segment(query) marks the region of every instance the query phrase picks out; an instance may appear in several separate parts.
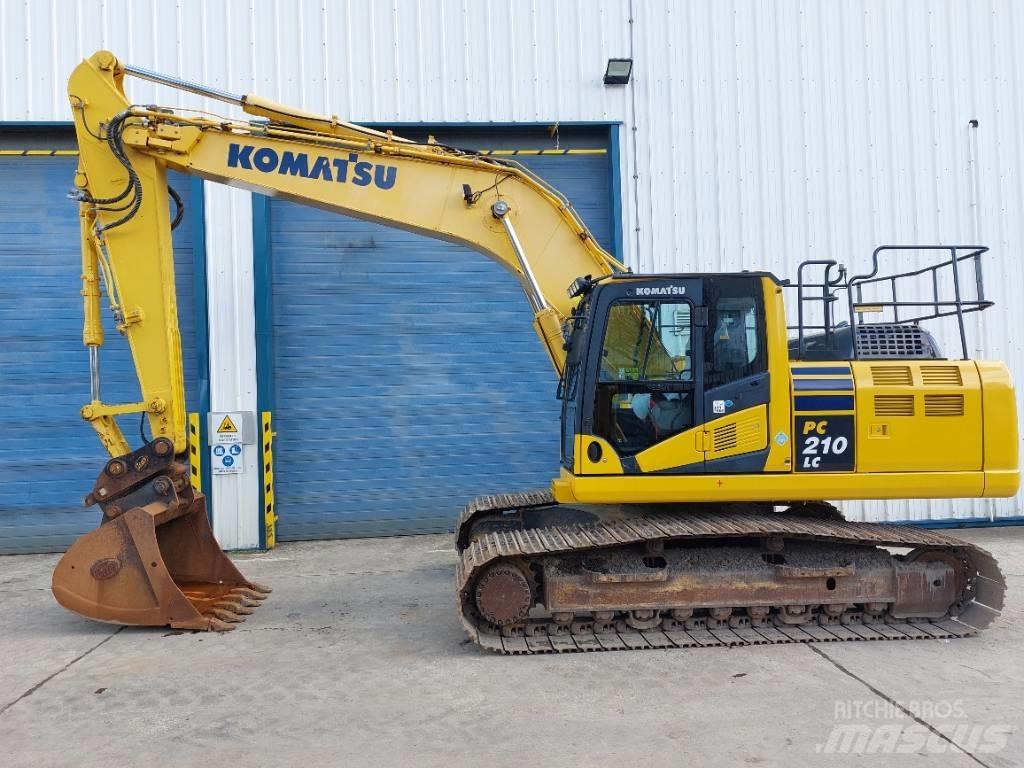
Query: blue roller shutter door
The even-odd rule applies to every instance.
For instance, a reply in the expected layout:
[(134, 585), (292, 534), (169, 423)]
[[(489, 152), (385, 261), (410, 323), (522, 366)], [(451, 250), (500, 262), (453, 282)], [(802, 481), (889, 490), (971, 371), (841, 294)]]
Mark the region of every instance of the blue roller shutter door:
[[(79, 222), (76, 204), (66, 198), (77, 163), (76, 157), (1, 157), (0, 162), (0, 433), (4, 434), (0, 446), (0, 554), (63, 551), (76, 537), (99, 524), (98, 508), (82, 509), (82, 497), (92, 486), (106, 455), (92, 428), (79, 417), (79, 409), (90, 399), (87, 353), (81, 341)], [(195, 408), (195, 319), (193, 315), (193, 219), (187, 216), (174, 234), (179, 309), (190, 410)], [(126, 341), (114, 329), (108, 312), (104, 312), (107, 342), (101, 351), (102, 395), (106, 402), (132, 402), (141, 399)], [(119, 419), (132, 446), (140, 444), (138, 416)], [(176, 175), (170, 181), (189, 206), (192, 180)]]
[[(460, 508), (475, 495), (545, 486), (558, 469), (559, 419), (555, 376), (531, 326), (531, 313), (518, 282), (503, 268), (467, 248), (279, 200), (270, 201), (276, 444), (275, 471), (279, 539), (289, 540), (450, 530)], [(537, 173), (568, 195), (604, 247), (610, 247), (609, 158), (599, 154), (520, 158)]]

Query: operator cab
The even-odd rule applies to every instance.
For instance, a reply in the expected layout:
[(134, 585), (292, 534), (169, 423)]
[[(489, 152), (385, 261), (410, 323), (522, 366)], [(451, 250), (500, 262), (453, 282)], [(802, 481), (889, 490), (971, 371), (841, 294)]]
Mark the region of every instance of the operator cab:
[(630, 458), (672, 437), (737, 409), (768, 402), (768, 370), (763, 281), (764, 273), (745, 273), (738, 275), (618, 276), (597, 284), (583, 300), (573, 319), (563, 389), (563, 464), (572, 467), (574, 433), (599, 436), (613, 448), (626, 469), (636, 464)]
[[(790, 359), (798, 366), (827, 360), (845, 364), (834, 369), (850, 372), (849, 361), (945, 359), (936, 338), (920, 324), (933, 321), (958, 335), (963, 359), (969, 358), (964, 316), (993, 306), (984, 296), (980, 260), (984, 246), (936, 246), (881, 246), (873, 252), (871, 272), (848, 277), (845, 267), (832, 260), (808, 260), (799, 265), (796, 283), (784, 282), (765, 272), (643, 276), (626, 273), (596, 280), (580, 277), (569, 290), (581, 300), (571, 316), (565, 369), (559, 392), (563, 402), (562, 464), (571, 471), (577, 465), (587, 474), (622, 473), (762, 473), (769, 454), (769, 370), (788, 378)], [(776, 413), (772, 440), (784, 447), (794, 426)], [(786, 326), (783, 287), (793, 290), (796, 325)], [(884, 273), (880, 260), (887, 257), (913, 266), (908, 272)], [(853, 411), (848, 396), (821, 399), (819, 403)], [(575, 456), (586, 442), (587, 457)]]

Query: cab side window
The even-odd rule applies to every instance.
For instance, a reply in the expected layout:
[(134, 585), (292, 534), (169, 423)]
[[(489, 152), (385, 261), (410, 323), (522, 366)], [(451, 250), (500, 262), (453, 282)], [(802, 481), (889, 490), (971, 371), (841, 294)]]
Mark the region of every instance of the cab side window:
[(766, 339), (764, 331), (764, 313), (760, 282), (752, 279), (732, 279), (708, 280), (707, 303), (709, 310), (708, 325), (705, 337), (705, 390), (762, 372), (767, 371)]

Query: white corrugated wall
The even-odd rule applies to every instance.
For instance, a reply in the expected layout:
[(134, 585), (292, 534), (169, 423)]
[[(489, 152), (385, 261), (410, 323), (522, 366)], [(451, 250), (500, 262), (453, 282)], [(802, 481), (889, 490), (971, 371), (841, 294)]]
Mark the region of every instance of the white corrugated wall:
[[(874, 244), (975, 241), (992, 246), (987, 293), (999, 305), (977, 326), (979, 354), (1005, 360), (1024, 383), (1022, 238), (1024, 205), (1024, 59), (1014, 44), (1024, 38), (1024, 8), (1008, 0), (863, 0), (788, 2), (633, 0), (303, 0), (206, 1), (0, 0), (0, 121), (68, 120), (63, 81), (80, 57), (106, 47), (132, 63), (237, 92), (252, 91), (281, 101), (359, 121), (404, 122), (620, 121), (625, 245), (628, 262), (638, 269), (655, 271), (768, 269), (789, 277), (803, 258), (833, 258), (865, 267)], [(226, 201), (238, 192), (207, 190), (225, 201), (210, 206), (211, 268), (239, 275), (246, 292), (245, 245), (251, 236), (247, 206)], [(848, 511), (892, 519), (1019, 514), (1018, 498), (1004, 501), (871, 504)], [(608, 88), (600, 82), (606, 59), (631, 53), (635, 60), (633, 86)], [(202, 106), (191, 98), (135, 81), (130, 91), (138, 101)], [(246, 343), (226, 342), (219, 362), (226, 370), (248, 367)], [(212, 333), (236, 320), (247, 328), (252, 318), (214, 318)], [(238, 383), (225, 380), (224, 397)], [(972, 140), (977, 169), (971, 174)]]

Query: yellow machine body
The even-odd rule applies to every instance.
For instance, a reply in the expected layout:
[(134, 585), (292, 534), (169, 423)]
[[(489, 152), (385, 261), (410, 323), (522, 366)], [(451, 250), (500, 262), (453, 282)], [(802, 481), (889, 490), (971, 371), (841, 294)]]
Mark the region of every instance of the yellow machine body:
[[(1003, 363), (966, 360), (896, 360), (791, 362), (787, 344), (782, 290), (768, 277), (762, 278), (768, 330), (767, 349), (771, 392), (767, 403), (740, 410), (684, 431), (635, 454), (639, 472), (626, 472), (612, 444), (596, 434), (576, 434), (573, 468), (564, 468), (552, 485), (556, 499), (563, 503), (757, 502), (868, 499), (1004, 497), (1016, 494), (1019, 484), (1016, 400), (1010, 373)], [(705, 462), (766, 450), (768, 455), (761, 472), (721, 474), (698, 471)], [(841, 420), (850, 426), (842, 447), (850, 459), (842, 471), (821, 471), (822, 451), (835, 450), (834, 440), (823, 446), (831, 425)], [(590, 460), (587, 449), (592, 442), (600, 445), (600, 459)]]

